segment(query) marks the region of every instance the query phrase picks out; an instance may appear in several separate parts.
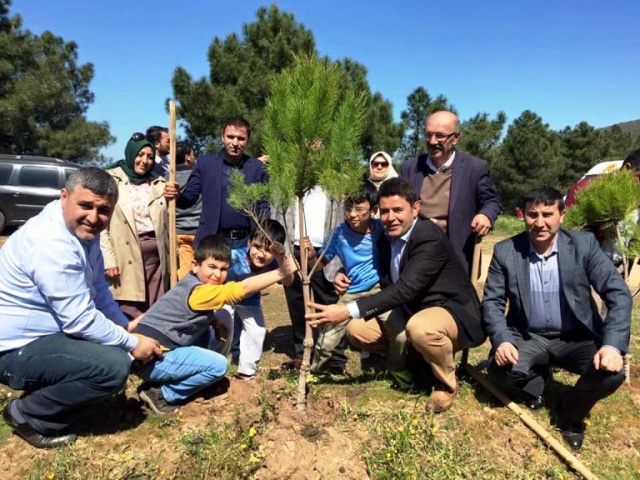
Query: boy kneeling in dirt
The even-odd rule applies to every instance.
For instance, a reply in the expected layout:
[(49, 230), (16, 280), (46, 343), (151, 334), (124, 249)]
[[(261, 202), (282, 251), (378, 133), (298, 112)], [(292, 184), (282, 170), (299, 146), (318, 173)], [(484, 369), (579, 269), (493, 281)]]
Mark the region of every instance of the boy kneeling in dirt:
[(136, 374), (146, 381), (138, 389), (140, 399), (157, 414), (174, 412), (179, 406), (200, 391), (223, 378), (227, 370), (227, 358), (209, 348), (211, 326), (218, 328), (218, 322), (213, 312), (220, 309), (226, 304), (241, 301), (245, 296), (255, 293), (284, 279), (297, 270), (292, 258), (284, 259), (284, 251), (281, 244), (275, 243), (271, 245), (270, 250), (276, 258), (280, 267), (276, 270), (249, 277), (240, 282), (225, 283), (231, 263), (231, 250), (225, 238), (219, 235), (204, 237), (197, 248), (191, 271), (146, 312), (133, 331), (156, 339), (166, 351), (162, 357), (138, 368)]

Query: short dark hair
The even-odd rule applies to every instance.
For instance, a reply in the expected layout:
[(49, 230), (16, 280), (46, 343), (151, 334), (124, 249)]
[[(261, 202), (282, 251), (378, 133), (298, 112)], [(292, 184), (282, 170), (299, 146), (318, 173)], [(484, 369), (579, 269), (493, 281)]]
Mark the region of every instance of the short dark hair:
[(629, 154), (624, 160), (623, 162), (623, 166), (626, 164), (630, 165), (634, 170), (640, 170), (640, 149), (637, 149)]
[(272, 241), (282, 244), (286, 241), (286, 231), (282, 224), (276, 220), (272, 219), (265, 219), (260, 222), (260, 227), (256, 227), (250, 234), (249, 241), (257, 241), (266, 246), (271, 245)]
[(251, 135), (251, 127), (249, 122), (244, 117), (238, 116), (234, 116), (226, 119), (222, 129), (221, 134), (224, 134), (224, 132), (228, 126), (233, 126), (239, 128), (245, 128), (247, 132), (247, 138), (249, 139)]
[(555, 205), (557, 202), (559, 211), (561, 212), (565, 210), (565, 204), (562, 193), (550, 186), (543, 186), (528, 193), (523, 197), (521, 207), (524, 212), (528, 204), (536, 205), (537, 204), (548, 206)]
[(77, 170), (68, 177), (65, 183), (65, 189), (71, 194), (77, 186), (81, 186), (89, 190), (100, 197), (106, 198), (116, 204), (118, 199), (118, 187), (113, 177), (105, 171), (96, 167), (85, 167)]
[(221, 235), (208, 235), (202, 239), (197, 248), (193, 257), (198, 265), (210, 258), (220, 261), (231, 262), (231, 248), (226, 238)]
[(176, 164), (182, 164), (186, 163), (186, 156), (193, 152), (193, 148), (189, 142), (181, 141), (176, 143)]
[(386, 180), (382, 183), (377, 193), (378, 203), (382, 197), (400, 196), (406, 200), (412, 205), (418, 200), (418, 194), (410, 182), (402, 177), (397, 177)]
[(150, 126), (147, 130), (145, 135), (148, 141), (155, 145), (156, 143), (160, 141), (162, 137), (162, 133), (169, 133), (168, 128), (159, 126)]
[(344, 202), (345, 206), (350, 205), (362, 203), (366, 201), (370, 204), (371, 208), (375, 208), (377, 206), (377, 202), (378, 192), (374, 185), (367, 179), (365, 179), (362, 186), (360, 191), (353, 195), (347, 198)]

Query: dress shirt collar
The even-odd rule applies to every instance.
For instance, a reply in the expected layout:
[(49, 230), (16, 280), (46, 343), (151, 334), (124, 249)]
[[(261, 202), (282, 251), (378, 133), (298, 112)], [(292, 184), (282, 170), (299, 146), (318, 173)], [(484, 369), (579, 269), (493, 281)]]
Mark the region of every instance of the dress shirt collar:
[(454, 150), (451, 156), (444, 165), (440, 168), (436, 168), (432, 160), (430, 154), (427, 158), (427, 162), (426, 160), (427, 165), (433, 172), (437, 174), (442, 172), (450, 168), (454, 160), (456, 154), (455, 150)]
[(396, 239), (393, 239), (387, 236), (392, 244), (396, 242), (401, 241), (404, 243), (407, 243), (410, 237), (411, 233), (414, 228), (419, 217), (415, 217), (413, 221), (412, 225), (408, 231), (400, 237)]
[[(529, 238), (529, 248), (530, 258), (534, 259), (534, 257), (541, 259), (545, 257), (537, 253), (533, 244)], [(552, 247), (549, 253), (546, 257), (550, 257), (551, 255), (559, 253), (558, 252), (558, 235), (556, 234)]]

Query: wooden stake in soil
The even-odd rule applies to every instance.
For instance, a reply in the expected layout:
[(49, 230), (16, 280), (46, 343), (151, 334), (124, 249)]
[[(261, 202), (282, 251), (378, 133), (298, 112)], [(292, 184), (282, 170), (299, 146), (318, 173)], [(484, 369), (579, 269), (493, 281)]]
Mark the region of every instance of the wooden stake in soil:
[[(176, 223), (176, 200), (171, 198), (168, 202), (169, 238), (170, 279), (170, 286), (171, 288), (177, 283), (177, 241), (175, 225)], [(176, 180), (176, 109), (174, 100), (169, 100), (169, 107), (170, 118), (169, 129), (170, 147), (169, 178), (169, 182), (173, 184)]]
[[(472, 259), (471, 270), (471, 282), (475, 290), (476, 290), (477, 292), (482, 252), (481, 245), (482, 237), (476, 235), (474, 250)], [(463, 368), (467, 366), (468, 362), (469, 349), (464, 349), (461, 356), (460, 367)]]
[(539, 424), (538, 424), (533, 417), (512, 401), (486, 378), (480, 374), (471, 365), (466, 365), (466, 370), (473, 378), (517, 415), (523, 423), (535, 433), (548, 445), (572, 468), (587, 480), (597, 480), (597, 477), (566, 448)]
[[(305, 323), (305, 336), (303, 342), (303, 357), (298, 379), (298, 387), (296, 403), (296, 409), (300, 412), (306, 412), (306, 385), (307, 376), (310, 370), (312, 351), (314, 346), (312, 328), (306, 320)], [(310, 274), (309, 273), (307, 251), (300, 243), (300, 261), (301, 267), (300, 271), (305, 314), (310, 313), (312, 308), (309, 305), (311, 298)], [(301, 240), (307, 235), (305, 221), (305, 215), (304, 202), (299, 201), (299, 231)]]

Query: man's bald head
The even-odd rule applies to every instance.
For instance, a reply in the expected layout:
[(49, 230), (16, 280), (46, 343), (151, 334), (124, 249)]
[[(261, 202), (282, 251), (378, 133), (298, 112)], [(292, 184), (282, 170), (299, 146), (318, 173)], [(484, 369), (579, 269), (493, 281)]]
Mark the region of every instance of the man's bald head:
[(454, 113), (447, 111), (440, 111), (432, 114), (427, 118), (425, 128), (425, 134), (428, 152), (435, 166), (439, 168), (446, 163), (453, 153), (459, 138), (460, 133), (460, 129), (458, 117)]
[(428, 117), (426, 122), (427, 126), (431, 121), (433, 125), (441, 126), (448, 129), (447, 131), (459, 133), (460, 124), (457, 115), (452, 112), (448, 111), (439, 111), (435, 112)]

